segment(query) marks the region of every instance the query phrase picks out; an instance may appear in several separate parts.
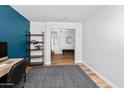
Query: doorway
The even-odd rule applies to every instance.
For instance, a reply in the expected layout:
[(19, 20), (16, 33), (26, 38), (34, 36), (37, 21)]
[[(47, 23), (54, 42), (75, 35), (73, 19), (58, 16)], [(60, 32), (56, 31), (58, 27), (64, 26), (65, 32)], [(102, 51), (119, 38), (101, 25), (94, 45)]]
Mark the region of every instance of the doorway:
[(61, 65), (70, 64), (74, 64), (75, 52), (75, 29), (59, 28), (53, 28), (55, 29), (51, 29), (51, 61), (53, 65)]

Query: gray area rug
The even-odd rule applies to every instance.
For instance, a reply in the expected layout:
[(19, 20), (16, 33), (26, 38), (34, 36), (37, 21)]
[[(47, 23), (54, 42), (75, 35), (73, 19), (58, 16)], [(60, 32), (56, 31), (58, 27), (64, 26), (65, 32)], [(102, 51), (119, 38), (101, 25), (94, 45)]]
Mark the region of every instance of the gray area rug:
[(79, 66), (69, 65), (71, 66), (60, 66), (44, 67), (34, 67), (32, 71), (27, 75), (27, 80), (25, 84), (21, 82), (24, 82), (22, 81), (20, 82), (18, 86), (15, 87), (20, 87), (24, 86), (26, 88), (97, 88), (98, 86), (83, 72)]

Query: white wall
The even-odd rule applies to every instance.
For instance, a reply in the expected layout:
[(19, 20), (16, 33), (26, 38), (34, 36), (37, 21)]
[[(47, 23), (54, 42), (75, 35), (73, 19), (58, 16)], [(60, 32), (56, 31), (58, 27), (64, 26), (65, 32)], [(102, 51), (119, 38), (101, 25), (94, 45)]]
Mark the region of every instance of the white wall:
[(118, 87), (124, 87), (124, 6), (105, 6), (105, 7), (91, 17), (85, 22), (84, 26), (84, 30), (83, 37), (84, 35), (83, 50), (83, 58), (86, 63), (87, 64), (104, 77), (112, 83), (116, 85)]
[(50, 37), (50, 33), (51, 29), (56, 28), (63, 28), (76, 29), (75, 38), (76, 36), (75, 41), (75, 63), (82, 63), (82, 23), (73, 23), (69, 22), (71, 23), (67, 22), (47, 22), (46, 26), (47, 24), (47, 28), (46, 33), (47, 31), (46, 35), (47, 37), (45, 41), (46, 42), (48, 43), (45, 43), (46, 53), (45, 57), (46, 55), (47, 57), (46, 61), (47, 63), (45, 64), (51, 64), (51, 52)]
[(30, 22), (30, 31), (33, 35), (33, 33), (36, 34), (41, 34), (42, 31), (43, 33), (46, 29), (45, 25), (46, 27), (46, 23), (44, 22)]

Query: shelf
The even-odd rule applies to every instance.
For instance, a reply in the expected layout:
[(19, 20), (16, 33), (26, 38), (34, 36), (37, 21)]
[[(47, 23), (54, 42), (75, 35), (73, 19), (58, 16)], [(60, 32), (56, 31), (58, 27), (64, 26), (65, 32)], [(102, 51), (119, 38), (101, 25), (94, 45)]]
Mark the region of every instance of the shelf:
[[(27, 32), (26, 36), (27, 38), (27, 42), (26, 40), (27, 46), (27, 51), (30, 53), (27, 53), (27, 55), (29, 58), (30, 64), (28, 64), (33, 66), (34, 64), (34, 66), (37, 65), (43, 65), (44, 63), (44, 36), (44, 32), (38, 34), (37, 32), (36, 34), (34, 33), (35, 34), (28, 32)], [(43, 53), (41, 54), (37, 54), (37, 52), (38, 52), (40, 51)], [(41, 40), (38, 40), (34, 37), (41, 38)], [(35, 62), (36, 61), (43, 61), (43, 62)], [(32, 46), (32, 45), (33, 43), (34, 48), (30, 46)], [(37, 40), (32, 40), (33, 38)], [(33, 59), (38, 59), (36, 60), (31, 60)], [(33, 61), (34, 61), (34, 62), (30, 62)]]
[(31, 55), (30, 58), (43, 58), (45, 56), (43, 55)]
[(45, 50), (43, 48), (41, 49), (26, 49), (29, 51), (33, 51), (38, 50), (36, 51), (41, 50)]
[(45, 63), (41, 62), (30, 62), (31, 67), (32, 66), (39, 65), (43, 65)]
[(28, 43), (45, 43), (43, 42), (35, 42), (31, 41)]
[(28, 49), (32, 51), (39, 50), (45, 50), (43, 49)]
[(45, 36), (42, 34), (27, 34), (27, 36)]

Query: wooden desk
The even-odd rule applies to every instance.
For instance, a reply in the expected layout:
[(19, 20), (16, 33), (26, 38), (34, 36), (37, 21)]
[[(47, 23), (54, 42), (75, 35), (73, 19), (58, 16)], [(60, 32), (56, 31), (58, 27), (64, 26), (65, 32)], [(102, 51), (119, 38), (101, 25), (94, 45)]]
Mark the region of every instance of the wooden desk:
[(0, 62), (0, 66), (2, 64), (8, 64), (2, 67), (0, 67), (0, 78), (5, 75), (9, 72), (13, 65), (23, 60), (25, 58), (17, 58), (13, 59), (8, 59), (4, 61)]

